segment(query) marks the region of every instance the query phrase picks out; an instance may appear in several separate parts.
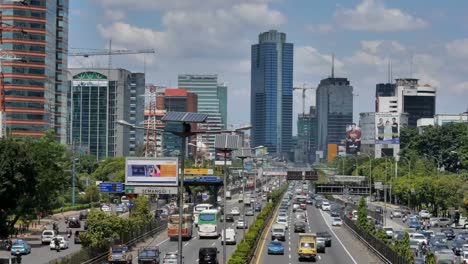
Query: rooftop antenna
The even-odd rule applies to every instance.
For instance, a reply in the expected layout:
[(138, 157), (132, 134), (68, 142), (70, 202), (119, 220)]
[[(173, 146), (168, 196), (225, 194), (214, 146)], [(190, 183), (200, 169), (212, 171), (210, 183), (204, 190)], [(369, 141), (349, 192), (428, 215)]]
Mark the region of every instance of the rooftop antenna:
[(331, 74), (331, 78), (334, 78), (334, 60), (335, 56), (333, 52), (332, 54), (332, 67)]
[(389, 75), (391, 75), (390, 71), (391, 73), (391, 65), (390, 67), (391, 63), (389, 58), (388, 63), (388, 67), (387, 71), (388, 83), (391, 83), (391, 76)]
[(413, 72), (413, 53), (411, 53), (410, 64), (410, 78), (413, 78), (413, 74), (412, 76)]

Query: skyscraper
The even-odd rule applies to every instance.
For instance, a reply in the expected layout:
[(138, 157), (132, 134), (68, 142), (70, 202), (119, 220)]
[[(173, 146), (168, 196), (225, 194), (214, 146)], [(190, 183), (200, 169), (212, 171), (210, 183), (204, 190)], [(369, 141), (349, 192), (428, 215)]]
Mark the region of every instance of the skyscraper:
[(12, 61), (3, 61), (2, 70), (2, 99), (2, 109), (5, 108), (5, 130), (11, 136), (27, 136), (40, 137), (48, 130), (53, 130), (61, 143), (66, 143), (66, 101), (68, 37), (68, 0), (36, 0), (23, 3), (12, 1), (1, 1), (0, 7), (2, 27), (0, 39), (2, 51), (15, 56), (22, 60)]
[[(199, 113), (207, 114), (208, 116), (206, 123), (200, 124), (197, 125), (199, 129), (205, 129), (209, 131), (219, 131), (224, 129), (227, 118), (225, 111), (222, 109), (227, 109), (227, 87), (223, 85), (219, 85), (217, 75), (180, 74), (178, 77), (178, 87), (186, 90), (197, 95), (198, 99), (197, 105)], [(214, 155), (215, 151), (214, 145), (215, 135), (201, 135), (202, 141), (207, 145), (209, 149), (208, 151)]]
[(286, 34), (273, 30), (259, 34), (259, 43), (251, 46), (251, 117), (253, 146), (258, 146), (262, 145), (268, 148), (269, 152), (282, 155), (292, 150), (292, 128), (293, 78), (293, 43), (286, 43)]
[(118, 120), (125, 120), (134, 125), (142, 125), (137, 122), (143, 120), (144, 110), (145, 74), (139, 73), (132, 73), (123, 69), (69, 69), (70, 83), (68, 94), (68, 130), (67, 143), (79, 146), (89, 154), (95, 156), (99, 160), (109, 157), (113, 157), (134, 155), (137, 146), (143, 144), (143, 131), (116, 124)]
[(325, 152), (324, 156), (326, 156), (328, 144), (340, 144), (345, 138), (347, 125), (351, 125), (353, 122), (353, 88), (347, 78), (335, 78), (332, 69), (332, 76), (328, 78), (321, 80), (316, 92), (317, 108), (318, 139), (317, 148)]

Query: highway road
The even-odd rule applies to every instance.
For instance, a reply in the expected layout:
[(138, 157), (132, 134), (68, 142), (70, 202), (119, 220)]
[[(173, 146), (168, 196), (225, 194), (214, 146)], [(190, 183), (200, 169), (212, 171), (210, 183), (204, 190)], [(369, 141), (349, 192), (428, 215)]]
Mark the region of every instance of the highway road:
[[(335, 263), (346, 264), (369, 263), (380, 263), (377, 257), (367, 251), (361, 243), (355, 241), (349, 232), (342, 227), (331, 227), (332, 220), (329, 214), (324, 212), (311, 205), (307, 205), (307, 228), (306, 232), (314, 233), (328, 231), (332, 236), (332, 246), (326, 248), (326, 253), (319, 253), (316, 262), (321, 263)], [(289, 223), (286, 240), (283, 244), (285, 248), (284, 255), (268, 255), (268, 245), (271, 241), (271, 235), (269, 234), (264, 244), (260, 244), (262, 254), (255, 264), (265, 263), (272, 264), (286, 264), (299, 263), (297, 251), (297, 247), (299, 240), (299, 234), (294, 232), (293, 212), (290, 206)]]
[[(199, 239), (196, 228), (192, 239), (183, 242), (183, 247), (184, 263), (198, 263), (198, 256), (199, 248), (204, 247), (217, 247), (219, 252), (218, 258), (221, 264), (222, 260), (222, 252), (221, 238), (211, 239)], [(155, 240), (143, 245), (144, 246), (158, 246), (161, 252), (161, 256), (163, 256), (169, 252), (178, 252), (178, 241), (170, 241), (169, 238), (166, 238), (159, 242)], [(238, 207), (242, 210), (242, 204), (238, 203), (238, 198), (240, 194), (234, 194), (231, 200), (227, 200), (225, 210), (226, 213), (230, 213), (231, 208)], [(243, 233), (242, 229), (237, 229), (236, 241), (237, 241), (236, 245), (226, 245), (227, 251), (227, 260), (230, 257), (243, 237)], [(226, 227), (236, 229), (236, 222), (239, 217), (235, 216), (235, 222), (228, 222)], [(254, 217), (247, 215), (246, 219), (249, 226), (253, 221)], [(137, 247), (133, 250), (133, 255), (136, 256)], [(264, 206), (265, 202), (261, 205)]]

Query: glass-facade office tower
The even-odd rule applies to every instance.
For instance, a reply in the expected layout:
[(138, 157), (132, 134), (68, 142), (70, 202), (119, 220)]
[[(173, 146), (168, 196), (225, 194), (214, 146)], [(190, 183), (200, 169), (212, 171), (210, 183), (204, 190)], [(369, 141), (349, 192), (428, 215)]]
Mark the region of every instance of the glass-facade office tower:
[(143, 144), (143, 131), (116, 124), (118, 120), (124, 120), (140, 127), (144, 117), (144, 109), (145, 75), (141, 73), (132, 73), (123, 69), (69, 69), (70, 84), (68, 94), (68, 130), (67, 143), (76, 145), (85, 152), (94, 156), (99, 160), (109, 157), (113, 157), (135, 155), (136, 146)]
[(293, 79), (293, 43), (286, 43), (286, 34), (273, 30), (259, 34), (259, 43), (251, 46), (251, 114), (252, 134), (252, 142), (254, 147), (261, 145), (267, 147), (269, 152), (283, 156), (283, 154), (292, 150), (292, 127)]
[(326, 157), (328, 144), (340, 144), (345, 138), (347, 125), (351, 125), (353, 122), (353, 88), (347, 78), (337, 78), (333, 77), (322, 79), (316, 91), (317, 115), (317, 123), (318, 127), (317, 134), (318, 139), (317, 148), (325, 152), (324, 155)]
[[(208, 116), (206, 123), (199, 124), (197, 125), (200, 130), (215, 131), (219, 131), (226, 128), (227, 118), (227, 87), (224, 85), (219, 85), (217, 75), (180, 74), (178, 77), (178, 87), (186, 90), (197, 95), (197, 107), (199, 113), (207, 114)], [(201, 134), (200, 136), (202, 141), (208, 146), (208, 151), (214, 156), (215, 152), (214, 143), (215, 139), (215, 135), (205, 135)]]
[[(68, 14), (69, 0), (43, 0), (25, 1), (26, 5), (19, 2), (2, 0), (0, 4), (0, 19), (3, 24), (0, 39), (1, 49), (21, 59), (16, 61), (3, 60), (2, 65), (2, 78), (5, 97), (0, 101), (5, 103), (6, 121), (1, 123), (6, 125), (6, 130), (9, 135), (21, 137), (25, 136), (40, 137), (48, 130), (55, 131), (57, 138), (61, 143), (65, 143), (66, 137), (66, 102), (68, 35)], [(11, 29), (7, 25), (14, 26), (15, 30)]]

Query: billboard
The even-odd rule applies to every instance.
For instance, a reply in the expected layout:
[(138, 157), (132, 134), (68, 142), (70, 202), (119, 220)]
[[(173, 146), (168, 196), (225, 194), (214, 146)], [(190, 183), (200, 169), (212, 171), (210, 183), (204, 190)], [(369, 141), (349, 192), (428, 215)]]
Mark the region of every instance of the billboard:
[(126, 170), (126, 185), (145, 186), (178, 186), (178, 158), (147, 158), (127, 157), (125, 166)]
[(185, 168), (184, 170), (184, 174), (187, 175), (213, 175), (213, 169), (199, 168)]
[(400, 114), (396, 113), (375, 113), (375, 144), (400, 144), (399, 131), (400, 133)]
[(338, 153), (338, 145), (336, 144), (328, 144), (328, 149), (327, 147), (328, 152), (328, 156), (327, 159), (328, 163), (332, 163), (337, 155)]
[(361, 141), (361, 137), (362, 133), (360, 127), (354, 123), (352, 124), (347, 126), (346, 131), (346, 154), (358, 154), (359, 151), (360, 153)]

